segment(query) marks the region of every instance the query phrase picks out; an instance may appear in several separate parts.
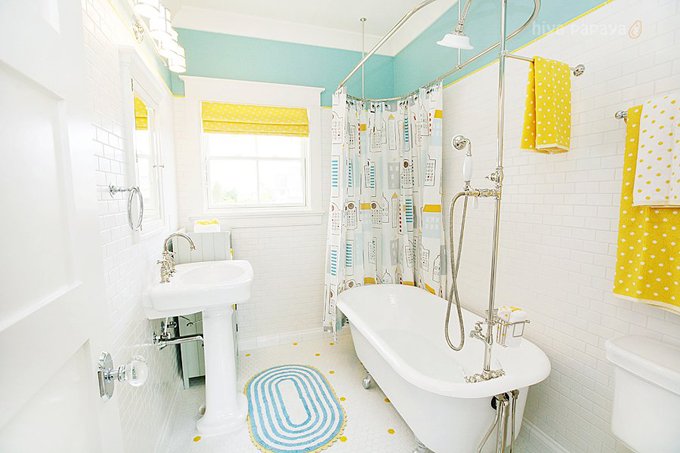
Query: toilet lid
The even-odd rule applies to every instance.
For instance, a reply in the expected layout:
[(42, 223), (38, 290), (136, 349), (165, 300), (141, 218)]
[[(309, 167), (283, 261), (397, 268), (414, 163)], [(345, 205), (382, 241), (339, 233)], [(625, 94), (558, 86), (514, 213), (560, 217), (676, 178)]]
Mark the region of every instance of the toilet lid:
[(614, 364), (676, 394), (680, 395), (680, 347), (672, 345), (641, 336), (626, 336), (605, 342), (607, 359)]

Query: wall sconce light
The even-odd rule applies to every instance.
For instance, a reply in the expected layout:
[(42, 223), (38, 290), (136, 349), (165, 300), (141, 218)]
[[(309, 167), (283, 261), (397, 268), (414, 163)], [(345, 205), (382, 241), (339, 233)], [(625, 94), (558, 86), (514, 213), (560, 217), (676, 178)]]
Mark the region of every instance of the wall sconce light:
[(134, 0), (133, 11), (140, 19), (136, 20), (133, 26), (133, 31), (138, 42), (142, 41), (145, 30), (153, 40), (157, 53), (166, 60), (167, 65), (170, 71), (177, 73), (182, 73), (186, 72), (186, 58), (184, 49), (178, 44), (178, 35), (172, 26), (170, 11), (158, 0)]

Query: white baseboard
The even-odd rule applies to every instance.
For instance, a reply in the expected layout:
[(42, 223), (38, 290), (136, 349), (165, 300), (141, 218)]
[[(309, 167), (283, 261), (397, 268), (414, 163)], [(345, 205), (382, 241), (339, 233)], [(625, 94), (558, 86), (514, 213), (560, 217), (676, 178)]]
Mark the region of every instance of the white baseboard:
[(540, 444), (541, 449), (539, 451), (547, 453), (569, 453), (569, 451), (531, 422), (524, 418), (522, 425), (522, 430), (528, 435), (530, 444)]
[[(316, 328), (265, 336), (261, 336), (253, 338), (238, 339), (238, 346), (240, 351), (250, 350), (279, 345), (287, 344), (298, 341), (322, 339), (323, 338), (332, 338), (332, 334), (324, 332), (322, 327)], [(337, 334), (340, 336), (349, 334), (349, 328), (346, 328)]]

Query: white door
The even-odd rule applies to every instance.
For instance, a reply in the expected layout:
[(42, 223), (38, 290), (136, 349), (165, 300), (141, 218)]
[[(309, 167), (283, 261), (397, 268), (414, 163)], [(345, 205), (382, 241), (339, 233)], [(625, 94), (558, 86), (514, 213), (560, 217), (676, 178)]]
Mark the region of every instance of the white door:
[(110, 324), (106, 314), (94, 175), (93, 128), (89, 117), (81, 0), (0, 0), (0, 232), (0, 452), (122, 452), (120, 426), (116, 400), (105, 402), (99, 397), (96, 362), (101, 351), (105, 348)]

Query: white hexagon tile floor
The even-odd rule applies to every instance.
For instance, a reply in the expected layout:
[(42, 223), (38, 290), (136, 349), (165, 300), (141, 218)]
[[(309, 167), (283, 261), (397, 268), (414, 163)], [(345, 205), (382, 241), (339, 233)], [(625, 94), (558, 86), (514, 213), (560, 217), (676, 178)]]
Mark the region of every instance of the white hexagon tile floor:
[[(252, 376), (270, 367), (287, 364), (307, 365), (317, 368), (329, 380), (347, 415), (347, 423), (341, 438), (329, 447), (329, 452), (376, 453), (411, 453), (415, 446), (415, 439), (413, 434), (377, 385), (365, 390), (360, 383), (366, 372), (356, 356), (350, 335), (342, 334), (336, 343), (328, 339), (301, 340), (282, 345), (241, 352), (239, 356), (239, 387), (241, 391)], [(195, 422), (198, 418), (198, 411), (204, 400), (204, 386), (200, 385), (184, 391), (180, 394), (170, 430), (171, 435), (161, 451), (173, 453), (255, 453), (259, 451), (251, 441), (246, 425), (237, 433), (226, 436), (204, 437), (196, 442)]]

